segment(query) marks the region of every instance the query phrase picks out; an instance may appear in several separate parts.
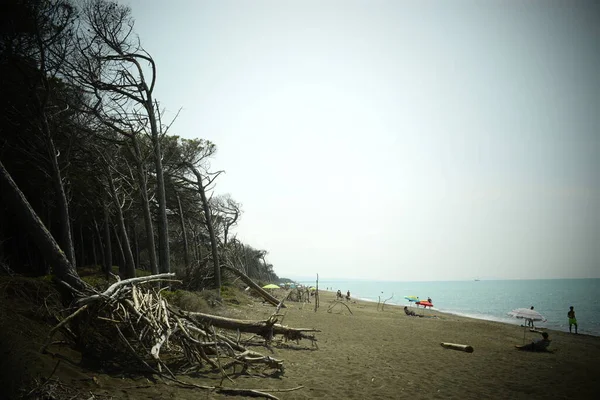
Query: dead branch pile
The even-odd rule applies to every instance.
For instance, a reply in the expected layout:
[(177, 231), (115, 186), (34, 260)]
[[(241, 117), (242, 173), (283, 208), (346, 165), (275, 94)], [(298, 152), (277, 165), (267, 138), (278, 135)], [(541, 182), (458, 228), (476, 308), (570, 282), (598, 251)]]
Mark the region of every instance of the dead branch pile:
[[(308, 339), (315, 345), (316, 339), (313, 334), (318, 330), (307, 328), (290, 328), (277, 323), (277, 313), (265, 321), (249, 321), (233, 319), (195, 312), (186, 312), (169, 305), (152, 283), (173, 279), (175, 274), (160, 274), (152, 276), (135, 278), (116, 282), (103, 292), (78, 298), (76, 302), (77, 309), (51, 330), (42, 351), (46, 350), (54, 333), (59, 330), (90, 351), (98, 353), (98, 360), (112, 357), (111, 362), (120, 368), (139, 369), (162, 376), (186, 385), (190, 385), (179, 380), (175, 375), (196, 372), (216, 372), (221, 374), (221, 382), (232, 373), (243, 373), (250, 369), (263, 374), (278, 375), (284, 372), (283, 360), (261, 354), (242, 346), (242, 332), (261, 336), (267, 345), (277, 334), (288, 340)], [(238, 389), (192, 385), (196, 387), (232, 394)], [(258, 392), (259, 396), (276, 398), (265, 393)], [(73, 332), (71, 326), (76, 326), (79, 332)], [(79, 319), (80, 324), (72, 324)]]
[(311, 293), (309, 289), (305, 287), (299, 288), (301, 287), (297, 287), (292, 289), (288, 297), (290, 301), (299, 302), (306, 302), (310, 303), (311, 301), (310, 296), (311, 298)]

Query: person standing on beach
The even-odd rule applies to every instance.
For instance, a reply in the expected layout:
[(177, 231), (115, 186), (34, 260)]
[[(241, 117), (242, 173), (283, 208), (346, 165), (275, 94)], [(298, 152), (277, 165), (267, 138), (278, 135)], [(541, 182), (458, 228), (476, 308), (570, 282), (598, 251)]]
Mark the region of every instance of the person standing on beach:
[[(534, 326), (533, 319), (527, 319), (527, 326), (531, 326), (529, 327), (534, 328)], [(534, 306), (531, 306), (530, 310), (534, 310)]]
[(570, 334), (572, 331), (572, 327), (574, 324), (575, 328), (575, 332), (577, 335), (578, 331), (578, 327), (575, 313), (574, 308), (573, 306), (570, 306), (570, 309), (568, 313), (569, 326), (569, 330)]

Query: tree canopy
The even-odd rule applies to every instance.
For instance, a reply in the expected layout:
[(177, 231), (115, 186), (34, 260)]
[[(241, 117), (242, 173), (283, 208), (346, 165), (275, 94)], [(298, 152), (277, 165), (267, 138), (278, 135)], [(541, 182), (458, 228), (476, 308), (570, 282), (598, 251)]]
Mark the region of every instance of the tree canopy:
[[(14, 189), (16, 198), (3, 195), (0, 210), (0, 271), (36, 275), (52, 273), (64, 276), (66, 265), (73, 273), (82, 268), (103, 268), (107, 275), (116, 264), (122, 278), (133, 278), (138, 270), (147, 270), (152, 273), (176, 271), (190, 288), (221, 288), (220, 265), (228, 265), (259, 281), (275, 281), (279, 279), (266, 259), (267, 251), (256, 249), (238, 239), (233, 231), (243, 218), (242, 204), (230, 195), (217, 193), (219, 172), (212, 169), (208, 161), (217, 155), (217, 145), (205, 139), (186, 139), (177, 135), (177, 121), (166, 121), (153, 91), (160, 76), (157, 62), (144, 49), (134, 30), (134, 20), (129, 7), (106, 0), (73, 1), (69, 0), (14, 0), (4, 3), (1, 13), (3, 29), (0, 33), (0, 125), (0, 160), (3, 173), (0, 188), (3, 194)], [(51, 258), (31, 229), (22, 229), (25, 205), (50, 236), (42, 240), (53, 242), (64, 256), (60, 262)]]

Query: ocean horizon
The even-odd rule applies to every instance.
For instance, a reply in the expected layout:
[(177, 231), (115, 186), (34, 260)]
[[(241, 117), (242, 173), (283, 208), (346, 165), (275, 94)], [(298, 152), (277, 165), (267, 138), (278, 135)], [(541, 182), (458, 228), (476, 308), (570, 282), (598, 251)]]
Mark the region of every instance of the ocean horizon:
[[(340, 290), (345, 294), (349, 290), (353, 298), (372, 302), (383, 301), (387, 304), (402, 305), (410, 305), (404, 296), (417, 296), (424, 300), (430, 297), (435, 310), (445, 313), (485, 320), (495, 321), (517, 325), (522, 325), (523, 321), (509, 316), (508, 312), (517, 308), (528, 308), (532, 307), (546, 318), (546, 322), (535, 322), (536, 327), (569, 332), (567, 313), (570, 306), (574, 307), (578, 322), (578, 333), (600, 336), (600, 278), (586, 279), (549, 279), (503, 280), (437, 281), (391, 281), (348, 279), (319, 279), (319, 290)], [(314, 286), (316, 282), (309, 280), (298, 280), (302, 284)]]

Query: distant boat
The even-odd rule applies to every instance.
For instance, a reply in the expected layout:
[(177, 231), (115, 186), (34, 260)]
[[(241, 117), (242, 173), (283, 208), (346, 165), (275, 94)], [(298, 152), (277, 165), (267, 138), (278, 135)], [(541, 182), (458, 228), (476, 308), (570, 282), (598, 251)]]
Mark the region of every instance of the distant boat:
[(474, 281), (480, 281), (480, 279), (474, 279)]

